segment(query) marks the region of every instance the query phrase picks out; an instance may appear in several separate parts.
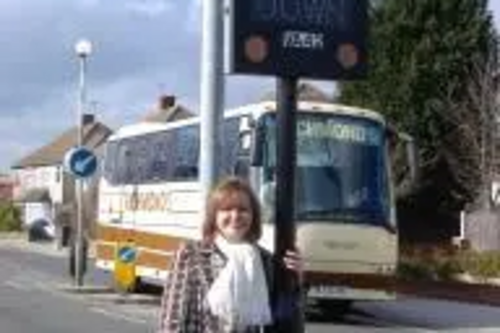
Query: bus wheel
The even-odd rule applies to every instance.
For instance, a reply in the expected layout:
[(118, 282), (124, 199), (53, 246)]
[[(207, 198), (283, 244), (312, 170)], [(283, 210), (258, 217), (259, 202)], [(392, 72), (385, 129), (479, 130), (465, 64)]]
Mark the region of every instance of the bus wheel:
[(136, 293), (149, 294), (157, 294), (161, 293), (162, 289), (163, 288), (155, 284), (146, 282), (144, 281), (139, 277), (137, 277), (132, 292)]
[(114, 292), (122, 294), (126, 293), (141, 294), (161, 294), (163, 288), (154, 284), (143, 281), (140, 277), (136, 277), (134, 283), (126, 289), (114, 280), (113, 286)]

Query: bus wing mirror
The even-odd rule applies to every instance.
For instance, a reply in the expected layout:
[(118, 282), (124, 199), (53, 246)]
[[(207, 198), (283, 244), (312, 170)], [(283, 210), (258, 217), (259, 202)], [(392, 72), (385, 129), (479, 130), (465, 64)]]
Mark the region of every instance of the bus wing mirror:
[(262, 166), (263, 164), (263, 148), (264, 144), (263, 143), (264, 137), (262, 131), (261, 126), (256, 126), (258, 127), (255, 127), (251, 136), (250, 159), (250, 165), (253, 166)]
[(396, 189), (398, 196), (403, 196), (412, 191), (419, 178), (418, 171), (417, 151), (414, 138), (409, 134), (397, 131), (396, 128), (388, 127), (387, 134), (387, 138), (392, 162), (392, 166)]
[(243, 155), (249, 158), (250, 166), (261, 166), (263, 162), (262, 159), (263, 159), (262, 140), (263, 139), (261, 126), (255, 122), (255, 120), (250, 116), (244, 116), (240, 119), (239, 138), (240, 156)]
[(262, 136), (258, 135), (258, 131), (255, 131), (253, 135), (252, 136), (252, 144), (250, 150), (250, 165), (253, 166), (262, 166), (263, 162), (263, 152)]
[(405, 144), (406, 158), (408, 163), (410, 174), (410, 179), (413, 185), (417, 180), (418, 175), (417, 164), (417, 154), (415, 142), (412, 136), (405, 133), (399, 133), (399, 137)]

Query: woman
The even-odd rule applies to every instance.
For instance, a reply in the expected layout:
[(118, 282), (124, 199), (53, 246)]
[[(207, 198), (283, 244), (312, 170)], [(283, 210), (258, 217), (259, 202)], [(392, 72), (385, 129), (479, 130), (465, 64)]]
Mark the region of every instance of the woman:
[[(256, 244), (262, 233), (261, 216), (258, 200), (246, 182), (236, 178), (228, 178), (220, 183), (209, 195), (206, 208), (201, 241), (184, 244), (177, 254), (165, 285), (160, 318), (159, 333), (169, 333), (186, 332), (190, 333), (253, 332), (272, 332), (276, 312), (272, 308), (273, 303), (271, 290), (272, 284), (273, 258), (271, 254)], [(283, 266), (300, 274), (302, 270), (302, 261), (296, 251), (288, 251), (283, 261)]]

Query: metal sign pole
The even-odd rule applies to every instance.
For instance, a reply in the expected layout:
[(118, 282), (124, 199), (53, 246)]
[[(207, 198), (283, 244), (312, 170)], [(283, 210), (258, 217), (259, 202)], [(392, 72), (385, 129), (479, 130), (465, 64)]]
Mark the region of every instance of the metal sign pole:
[[(82, 286), (83, 284), (82, 260), (82, 240), (83, 228), (82, 224), (83, 212), (83, 183), (81, 178), (76, 178), (76, 185), (77, 219), (75, 247), (75, 277), (77, 286)], [(79, 89), (78, 112), (78, 146), (82, 148), (83, 142), (83, 125), (82, 121), (85, 95), (85, 80), (86, 60), (86, 56), (80, 56), (80, 78)]]
[[(296, 147), (296, 138), (297, 78), (289, 77), (285, 78), (278, 78), (277, 83), (277, 150), (276, 185), (275, 234), (275, 254), (279, 259), (283, 258), (287, 250), (295, 249), (295, 218), (294, 214)], [(303, 313), (300, 305), (301, 301), (300, 283), (298, 277), (292, 271), (283, 271), (280, 259), (274, 268), (274, 300), (276, 301), (278, 332), (283, 333), (304, 333)]]

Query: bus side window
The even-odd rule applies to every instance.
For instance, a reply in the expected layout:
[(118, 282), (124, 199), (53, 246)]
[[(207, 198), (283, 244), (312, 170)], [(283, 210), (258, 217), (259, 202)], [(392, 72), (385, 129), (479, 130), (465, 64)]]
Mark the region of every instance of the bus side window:
[(130, 168), (132, 156), (131, 150), (129, 144), (131, 140), (122, 140), (118, 145), (117, 161), (115, 170), (116, 184), (122, 185), (127, 184), (127, 180), (129, 179), (131, 173)]
[(163, 180), (164, 178), (165, 170), (167, 170), (168, 166), (168, 165), (165, 161), (159, 160), (154, 160), (150, 165), (149, 175), (152, 180)]
[(197, 165), (199, 156), (199, 125), (191, 125), (187, 127), (177, 129), (172, 132), (172, 138), (170, 152), (170, 157), (173, 163), (173, 172), (170, 176), (170, 180), (175, 181), (179, 181), (194, 180), (198, 175), (198, 169)]
[(170, 149), (175, 141), (174, 140), (173, 132), (160, 132), (155, 134), (150, 134), (151, 138), (148, 150), (149, 154), (147, 160), (148, 168), (147, 177), (144, 182), (152, 182), (170, 180), (174, 172), (174, 165), (172, 155), (172, 150)]
[(176, 166), (174, 173), (174, 178), (177, 180), (187, 180), (196, 178), (198, 175), (198, 169), (196, 166), (182, 165), (178, 165), (180, 166)]
[(116, 142), (108, 142), (106, 145), (104, 158), (103, 158), (101, 166), (102, 168), (102, 176), (106, 179), (112, 184), (117, 184), (117, 167), (118, 145)]

